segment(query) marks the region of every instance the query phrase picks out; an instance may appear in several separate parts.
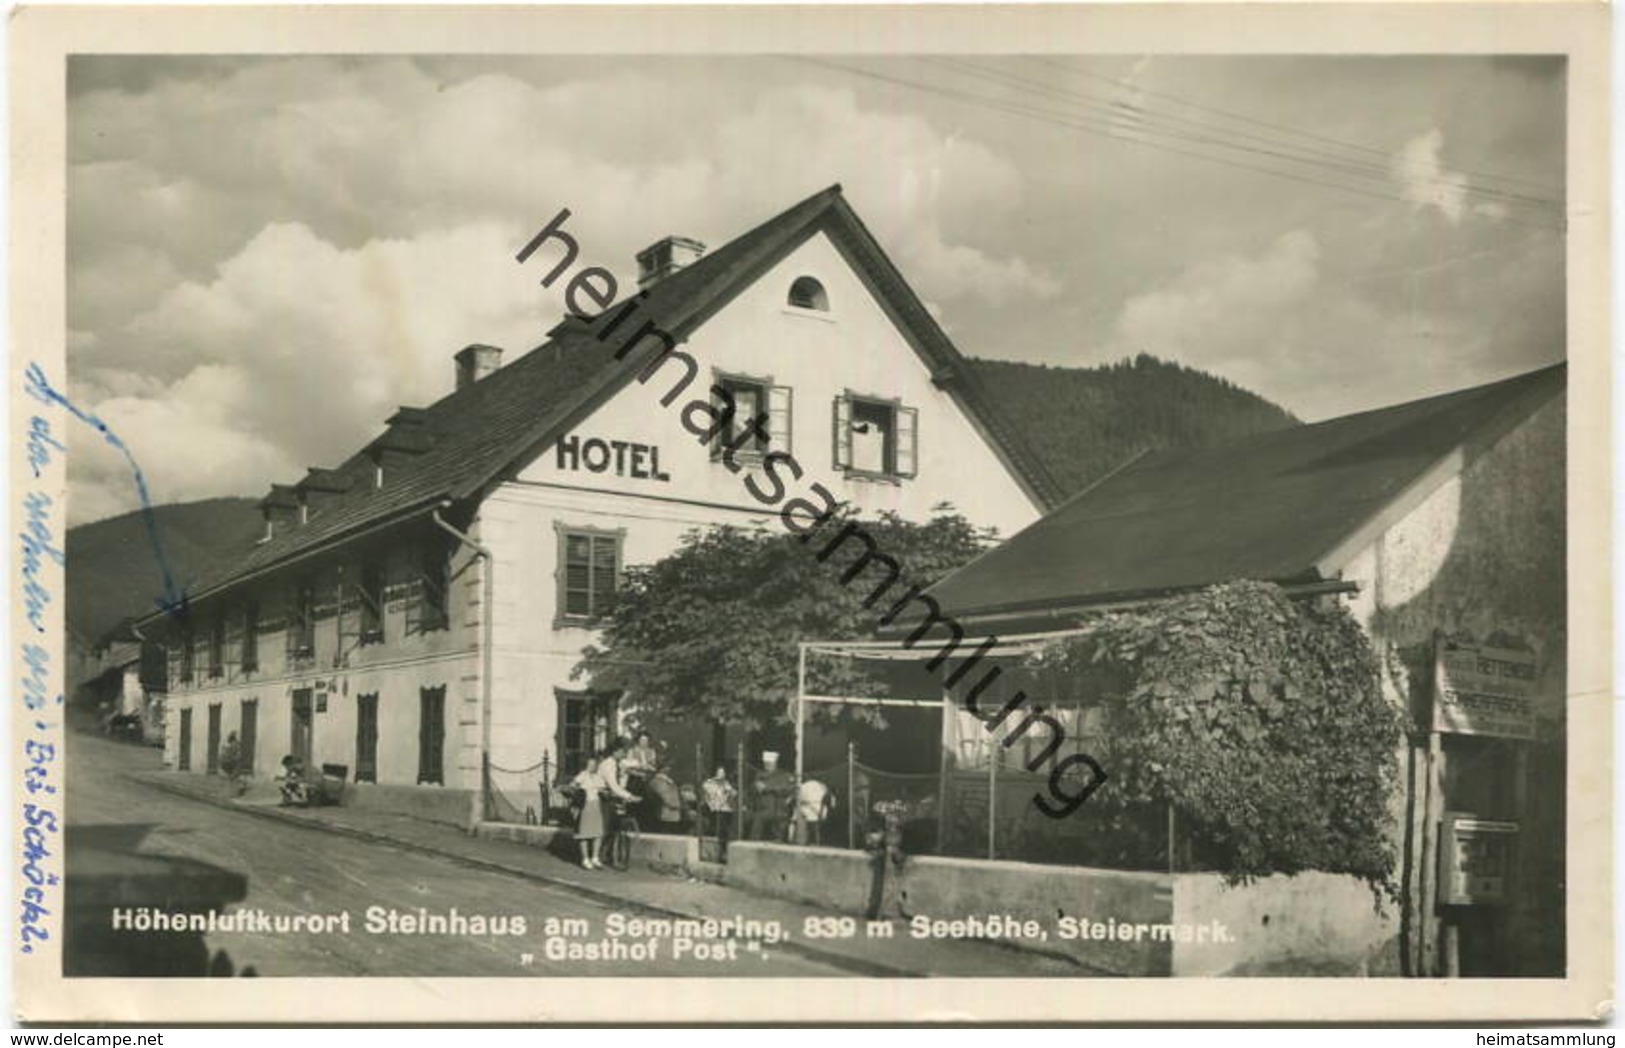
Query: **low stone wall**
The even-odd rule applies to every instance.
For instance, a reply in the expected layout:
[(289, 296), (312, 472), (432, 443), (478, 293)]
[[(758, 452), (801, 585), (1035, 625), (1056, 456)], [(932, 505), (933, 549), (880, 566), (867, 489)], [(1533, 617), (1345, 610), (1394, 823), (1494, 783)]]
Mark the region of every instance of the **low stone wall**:
[(821, 847), (801, 847), (762, 842), (734, 841), (728, 847), (725, 882), (731, 885), (844, 913), (862, 913), (868, 909), (873, 882), (872, 861), (868, 853)]
[[(687, 871), (700, 865), (698, 841), (690, 836), (642, 834), (633, 842), (631, 857), (632, 863), (670, 871)], [(572, 831), (562, 827), (493, 822), (481, 822), (476, 826), (475, 835), (489, 839), (510, 841), (541, 848), (575, 862), (579, 855)]]
[[(1166, 924), (1171, 920), (1172, 900), (1166, 875), (932, 856), (908, 858), (899, 875), (877, 878), (874, 858), (864, 852), (738, 841), (730, 847), (726, 878), (731, 885), (851, 914), (873, 914), (950, 921), (974, 917), (991, 927), (990, 917), (1032, 924), (1040, 934), (986, 936), (1030, 949), (1071, 956), (1089, 968), (1127, 975), (1167, 975), (1172, 969), (1173, 943), (1155, 940), (1147, 933), (1125, 939), (1093, 934), (1094, 924)], [(1062, 936), (1077, 928), (1073, 938)]]
[(341, 804), (357, 809), (390, 812), (438, 823), (443, 823), (465, 828), (469, 825), (472, 800), (471, 790), (430, 786), (380, 785), (376, 784), (346, 782)]
[[(876, 860), (866, 852), (749, 841), (732, 842), (726, 864), (702, 863), (696, 838), (644, 833), (636, 843), (632, 858), (639, 864), (686, 873), (753, 892), (808, 904), (833, 913), (947, 921), (981, 921), (984, 929), (995, 927), (990, 918), (1033, 925), (1039, 933), (977, 935), (1023, 948), (1071, 957), (1088, 969), (1130, 976), (1397, 976), (1398, 922), (1391, 909), (1377, 912), (1369, 887), (1352, 877), (1317, 873), (1270, 877), (1247, 885), (1227, 886), (1218, 873), (1164, 874), (929, 856), (910, 856), (899, 874), (876, 877)], [(477, 835), (542, 847), (573, 861), (577, 852), (569, 830), (554, 827), (481, 822)], [(912, 934), (908, 924), (896, 934)]]
[(1227, 886), (1219, 874), (1178, 874), (1173, 877), (1174, 923), (1223, 930), (1227, 941), (1175, 944), (1173, 974), (1183, 976), (1391, 976), (1399, 974), (1398, 918), (1391, 903), (1379, 909), (1368, 885), (1351, 876), (1311, 872), (1292, 876), (1276, 875), (1244, 885)]

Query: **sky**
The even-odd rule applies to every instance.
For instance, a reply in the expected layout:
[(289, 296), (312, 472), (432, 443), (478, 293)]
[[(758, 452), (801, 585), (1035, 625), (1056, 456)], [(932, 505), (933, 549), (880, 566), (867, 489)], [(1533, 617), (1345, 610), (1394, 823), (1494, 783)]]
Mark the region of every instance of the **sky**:
[[(73, 57), (69, 69), (67, 344), (71, 395), (100, 414), (140, 461), (156, 503), (264, 492), (353, 454), (399, 405), (428, 404), (451, 389), (455, 350), (482, 341), (515, 355), (539, 344), (564, 311), (561, 280), (548, 290), (514, 254), (563, 207), (587, 263), (635, 280), (634, 252), (669, 233), (717, 245), (835, 182), (964, 354), (1081, 367), (1147, 353), (1219, 374), (1311, 421), (1494, 380), (1565, 358), (1563, 211), (1565, 71), (1562, 59), (1535, 57), (958, 56), (906, 57)], [(137, 508), (127, 464), (108, 445), (80, 433), (70, 456), (70, 518), (80, 523)]]

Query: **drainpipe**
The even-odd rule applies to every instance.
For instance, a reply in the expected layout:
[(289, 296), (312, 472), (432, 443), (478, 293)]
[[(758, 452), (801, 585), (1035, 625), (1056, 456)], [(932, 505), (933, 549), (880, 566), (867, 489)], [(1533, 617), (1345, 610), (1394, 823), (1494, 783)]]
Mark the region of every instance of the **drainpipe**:
[(444, 520), (440, 514), (453, 504), (449, 500), (442, 501), (432, 514), (433, 522), (484, 561), (482, 617), (483, 636), (481, 641), (482, 663), (481, 711), (480, 722), (481, 741), (479, 789), (470, 806), (470, 832), (488, 816), (489, 756), (491, 745), (491, 718), (493, 683), (492, 679), (494, 614), (493, 592), (494, 582), (494, 557), (490, 550)]

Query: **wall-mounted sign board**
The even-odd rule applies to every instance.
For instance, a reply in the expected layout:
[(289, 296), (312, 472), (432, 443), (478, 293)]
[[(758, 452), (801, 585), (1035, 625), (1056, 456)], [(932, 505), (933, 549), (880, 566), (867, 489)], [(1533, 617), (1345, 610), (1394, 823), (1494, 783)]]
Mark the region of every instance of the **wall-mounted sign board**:
[(1533, 699), (1537, 668), (1534, 654), (1522, 651), (1485, 647), (1459, 647), (1440, 650), (1437, 657), (1433, 731), (1528, 739), (1536, 737)]

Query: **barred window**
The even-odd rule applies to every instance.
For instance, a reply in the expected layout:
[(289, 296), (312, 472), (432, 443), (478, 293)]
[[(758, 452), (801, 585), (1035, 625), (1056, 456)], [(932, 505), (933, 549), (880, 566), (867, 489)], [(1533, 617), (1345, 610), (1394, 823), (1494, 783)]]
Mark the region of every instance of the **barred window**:
[(413, 582), (417, 597), (411, 602), (407, 626), (408, 633), (449, 629), (450, 560), (446, 544), (430, 540), (419, 546), (415, 553), (416, 562)]
[(224, 674), (226, 637), (226, 623), (223, 615), (218, 615), (211, 621), (208, 642), (208, 674), (210, 678), (221, 678)]
[(243, 632), (241, 652), (241, 668), (245, 673), (258, 670), (258, 642), (257, 638), (259, 614), (259, 607), (257, 601), (248, 601), (244, 608), (243, 619)]
[(308, 658), (314, 655), (315, 623), (315, 590), (313, 581), (306, 580), (295, 583), (290, 610), (288, 626), (288, 651), (291, 658)]
[(382, 565), (374, 560), (362, 564), (357, 588), (359, 599), (359, 642), (364, 645), (382, 642), (384, 638), (384, 597), (385, 573)]

